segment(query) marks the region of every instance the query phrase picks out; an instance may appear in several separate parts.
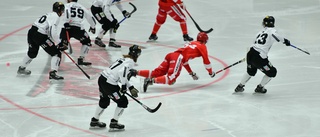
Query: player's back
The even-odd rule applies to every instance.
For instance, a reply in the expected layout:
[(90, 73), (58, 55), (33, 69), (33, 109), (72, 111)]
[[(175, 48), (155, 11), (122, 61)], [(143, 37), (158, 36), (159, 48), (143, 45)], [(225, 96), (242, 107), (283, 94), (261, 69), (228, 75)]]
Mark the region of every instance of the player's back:
[(128, 71), (133, 68), (134, 64), (134, 61), (130, 58), (120, 58), (118, 59), (111, 65), (102, 72), (102, 75), (106, 77), (108, 79), (112, 80), (112, 83), (116, 82), (115, 83), (120, 81), (120, 77), (122, 76), (121, 71)]
[(81, 27), (83, 22), (84, 22), (85, 18), (85, 11), (86, 9), (80, 4), (75, 2), (71, 2), (66, 4), (65, 5), (65, 13), (66, 21), (69, 22), (70, 25), (75, 26)]

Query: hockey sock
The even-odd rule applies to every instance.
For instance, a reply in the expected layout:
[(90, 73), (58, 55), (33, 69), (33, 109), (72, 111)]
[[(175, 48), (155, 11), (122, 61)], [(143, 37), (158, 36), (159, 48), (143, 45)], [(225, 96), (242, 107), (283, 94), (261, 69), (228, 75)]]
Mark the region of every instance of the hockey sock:
[(161, 25), (156, 22), (154, 25), (152, 32), (152, 34), (157, 34), (158, 30), (160, 29)]
[(151, 75), (150, 70), (138, 70), (138, 75), (141, 76), (148, 78), (150, 78)]
[(104, 34), (105, 36), (106, 31), (102, 29), (99, 31), (99, 32), (97, 37), (101, 39), (103, 39)]
[(167, 76), (162, 76), (154, 78), (154, 83), (161, 84), (168, 84)]
[(240, 83), (243, 85), (244, 85), (250, 80), (251, 76), (247, 73), (246, 72), (243, 76), (243, 77)]
[(84, 57), (88, 54), (89, 48), (90, 47), (86, 45), (82, 45), (80, 53), (80, 56)]
[(264, 75), (264, 76), (261, 81), (260, 85), (264, 87), (272, 78), (267, 76), (268, 75)]
[(51, 70), (58, 70), (60, 62), (60, 58), (56, 55), (52, 57), (51, 60)]
[(99, 119), (101, 115), (104, 111), (105, 109), (102, 108), (98, 105), (95, 112), (94, 118)]
[(122, 114), (124, 110), (124, 108), (116, 107), (113, 119), (117, 120), (117, 122), (119, 118)]
[(32, 59), (33, 58), (31, 58), (27, 55), (26, 55), (23, 60), (21, 65), (22, 67), (26, 67), (31, 63)]
[(180, 26), (183, 34), (188, 34), (187, 26), (185, 21), (181, 21), (183, 22), (180, 22)]
[(109, 32), (110, 34), (110, 39), (113, 38), (111, 39), (115, 39), (116, 33), (115, 34), (113, 30), (115, 29), (111, 28)]

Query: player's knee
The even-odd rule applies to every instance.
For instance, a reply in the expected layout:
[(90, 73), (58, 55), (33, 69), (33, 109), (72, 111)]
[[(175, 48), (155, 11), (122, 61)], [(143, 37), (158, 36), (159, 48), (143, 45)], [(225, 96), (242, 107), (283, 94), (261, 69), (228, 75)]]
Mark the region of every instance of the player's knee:
[(82, 45), (86, 45), (90, 47), (92, 46), (91, 42), (90, 37), (88, 37), (82, 40), (81, 41)]
[(265, 72), (265, 74), (269, 77), (275, 77), (277, 73), (277, 69), (273, 67), (271, 69)]
[(158, 15), (156, 21), (157, 24), (161, 25), (165, 23), (165, 18), (161, 17)]
[(106, 98), (101, 98), (99, 101), (99, 106), (104, 109), (108, 107), (110, 104), (110, 99)]
[(27, 54), (31, 59), (36, 58), (38, 54), (38, 52), (30, 52), (30, 50)]
[(102, 26), (102, 28), (104, 31), (108, 31), (110, 29), (110, 25), (109, 25), (106, 23), (105, 22)]
[(250, 76), (255, 76), (256, 72), (257, 74), (257, 69), (249, 69), (248, 67), (247, 72)]
[(185, 25), (186, 21), (186, 20), (179, 17), (175, 17), (174, 20), (181, 23), (182, 25), (184, 23)]
[(171, 85), (175, 84), (176, 80), (169, 80), (168, 85)]
[(127, 108), (128, 104), (128, 100), (126, 96), (120, 96), (122, 97), (118, 100), (117, 101), (117, 106), (121, 108)]

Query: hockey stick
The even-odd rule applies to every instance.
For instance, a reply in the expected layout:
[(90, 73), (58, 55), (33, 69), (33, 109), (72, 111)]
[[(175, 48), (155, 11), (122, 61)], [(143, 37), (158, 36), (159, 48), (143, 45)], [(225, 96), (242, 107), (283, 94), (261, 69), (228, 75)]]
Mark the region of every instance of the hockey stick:
[(244, 62), (246, 58), (244, 58), (234, 63), (233, 64), (226, 67), (222, 69), (217, 71), (216, 74), (217, 74), (227, 69), (240, 63)]
[[(135, 11), (136, 13), (137, 9), (135, 5), (130, 2), (129, 3), (133, 8), (133, 9), (129, 14), (128, 16), (131, 16)], [(123, 21), (127, 19), (127, 17), (124, 17), (121, 21), (116, 24), (118, 25), (123, 22)], [(117, 29), (114, 29), (113, 32), (116, 33)]]
[(186, 10), (188, 9), (185, 9), (186, 13), (187, 13), (194, 23), (197, 29), (201, 32), (209, 33), (213, 31), (213, 28), (208, 29), (210, 30), (205, 31), (200, 28), (200, 27), (195, 21), (192, 17), (191, 14)]
[(138, 103), (144, 108), (151, 113), (153, 113), (157, 111), (160, 107), (162, 104), (161, 102), (158, 104), (156, 108), (152, 109), (145, 105), (141, 102), (135, 98), (131, 95), (127, 93), (124, 93), (133, 99)]
[(297, 47), (293, 45), (290, 45), (290, 46), (299, 50), (309, 55), (310, 55), (310, 53)]
[(68, 44), (69, 48), (68, 46), (69, 54), (70, 54), (74, 53), (73, 52), (70, 42), (70, 39), (68, 31), (66, 31), (66, 35), (68, 42)]
[[(133, 8), (133, 9), (129, 14), (128, 16), (130, 16), (135, 12), (136, 12), (137, 9), (135, 5), (130, 2), (129, 3)], [(119, 22), (118, 23), (118, 24), (122, 23), (126, 18), (127, 20), (127, 17), (125, 17)]]
[(71, 58), (69, 54), (68, 54), (64, 51), (63, 51), (74, 64), (79, 68), (88, 79), (90, 79), (90, 77), (78, 64)]
[[(88, 79), (90, 79), (90, 77), (77, 63), (71, 58), (69, 54), (68, 54), (64, 51), (63, 51), (74, 64), (79, 68)], [(66, 31), (66, 35), (69, 47), (70, 47), (70, 50), (69, 51), (71, 55), (73, 51), (71, 47), (69, 34), (68, 31)]]

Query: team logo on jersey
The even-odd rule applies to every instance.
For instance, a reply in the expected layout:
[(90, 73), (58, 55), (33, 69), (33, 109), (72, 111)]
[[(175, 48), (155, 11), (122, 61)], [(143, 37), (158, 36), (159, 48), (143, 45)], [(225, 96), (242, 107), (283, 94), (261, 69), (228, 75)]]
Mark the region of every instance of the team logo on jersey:
[(116, 91), (115, 93), (114, 91), (113, 96), (116, 100), (120, 99), (120, 97), (118, 93)]
[(265, 71), (269, 71), (270, 70), (269, 66), (265, 65), (267, 66), (263, 66), (263, 68)]

